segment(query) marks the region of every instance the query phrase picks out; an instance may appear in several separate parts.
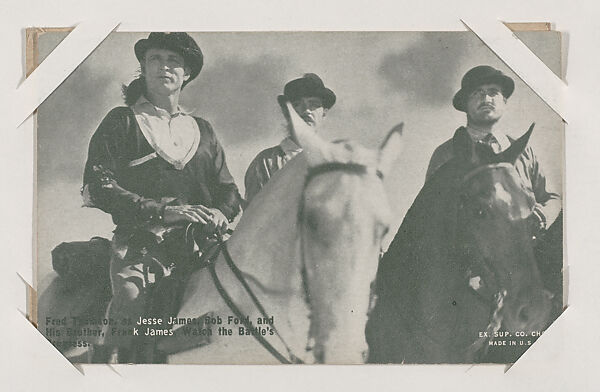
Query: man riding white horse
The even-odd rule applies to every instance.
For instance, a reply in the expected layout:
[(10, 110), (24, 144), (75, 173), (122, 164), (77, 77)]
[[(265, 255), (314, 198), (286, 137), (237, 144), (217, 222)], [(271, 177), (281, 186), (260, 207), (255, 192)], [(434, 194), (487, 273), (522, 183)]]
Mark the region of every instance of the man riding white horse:
[[(148, 299), (146, 293), (149, 272), (154, 271), (158, 277), (174, 272), (182, 287), (191, 266), (183, 260), (193, 252), (186, 240), (185, 227), (194, 224), (202, 224), (204, 234), (227, 231), (229, 222), (239, 213), (241, 197), (226, 164), (224, 152), (210, 124), (202, 118), (191, 116), (179, 107), (180, 91), (199, 74), (203, 64), (203, 54), (194, 39), (185, 33), (153, 33), (135, 43), (135, 54), (141, 66), (141, 75), (123, 90), (127, 107), (117, 107), (108, 113), (91, 139), (84, 177), (84, 194), (89, 205), (110, 213), (117, 227), (112, 242), (111, 277), (113, 296), (108, 311), (107, 319), (119, 322), (124, 319), (136, 320), (144, 314)], [(113, 353), (118, 347), (119, 362), (127, 360), (132, 351), (133, 336), (129, 334), (113, 334), (114, 329), (109, 326), (105, 328), (104, 347)], [(171, 242), (171, 247), (161, 252), (154, 251), (162, 240)]]

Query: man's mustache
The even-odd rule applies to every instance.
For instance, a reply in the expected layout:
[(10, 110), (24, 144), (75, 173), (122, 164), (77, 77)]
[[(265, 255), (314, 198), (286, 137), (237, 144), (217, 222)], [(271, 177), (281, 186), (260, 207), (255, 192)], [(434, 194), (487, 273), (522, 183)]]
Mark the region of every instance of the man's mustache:
[(495, 105), (487, 103), (484, 103), (480, 105), (479, 104), (478, 109), (480, 109), (485, 107), (495, 109)]

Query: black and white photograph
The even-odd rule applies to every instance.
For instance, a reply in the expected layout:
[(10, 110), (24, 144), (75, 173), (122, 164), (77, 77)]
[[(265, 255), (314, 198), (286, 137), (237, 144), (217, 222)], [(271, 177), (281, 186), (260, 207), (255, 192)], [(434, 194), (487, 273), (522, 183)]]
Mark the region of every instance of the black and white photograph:
[[(34, 270), (35, 306), (31, 317), (39, 332), (74, 364), (511, 364), (519, 359), (560, 315), (567, 304), (567, 260), (563, 257), (564, 133), (564, 120), (472, 32), (331, 31), (327, 32), (146, 32), (112, 32), (37, 109), (35, 136)], [(559, 79), (564, 75), (563, 35), (540, 23), (513, 27), (513, 32)], [(67, 36), (68, 30), (30, 30), (35, 36), (34, 58), (39, 63)]]
[(90, 1), (3, 3), (3, 85), (0, 90), (2, 207), (2, 367), (0, 385), (11, 391), (185, 391), (189, 390), (334, 391), (440, 390), (457, 391), (585, 391), (598, 389), (598, 275), (598, 142), (600, 64), (597, 2), (545, 0), (488, 2), (322, 0), (203, 1), (106, 0)]

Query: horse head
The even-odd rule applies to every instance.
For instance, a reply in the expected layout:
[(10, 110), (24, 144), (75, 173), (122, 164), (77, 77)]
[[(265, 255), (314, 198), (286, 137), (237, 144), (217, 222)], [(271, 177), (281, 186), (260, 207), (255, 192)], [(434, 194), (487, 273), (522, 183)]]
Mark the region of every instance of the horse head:
[(392, 128), (377, 152), (350, 142), (329, 143), (324, 141), (301, 120), (290, 104), (286, 103), (282, 108), (293, 128), (293, 135), (303, 147), (308, 165), (308, 172), (305, 182), (298, 216), (302, 269), (307, 301), (310, 311), (309, 346), (316, 362), (341, 363), (363, 363), (366, 346), (364, 331), (369, 303), (370, 284), (375, 275), (382, 239), (388, 229), (391, 214), (382, 181), (401, 145), (402, 124)]
[(489, 329), (499, 329), (501, 322), (503, 328), (510, 332), (524, 332), (539, 331), (546, 327), (550, 314), (550, 294), (544, 290), (533, 251), (529, 220), (535, 204), (535, 196), (524, 188), (514, 165), (515, 161), (525, 148), (533, 129), (533, 123), (528, 132), (512, 144), (510, 148), (499, 154), (491, 154), (482, 145), (476, 153), (477, 158), (471, 160), (474, 164), (461, 179), (458, 208), (457, 239), (461, 256), (468, 264), (466, 278), (471, 288), (485, 300), (493, 303), (494, 313)]

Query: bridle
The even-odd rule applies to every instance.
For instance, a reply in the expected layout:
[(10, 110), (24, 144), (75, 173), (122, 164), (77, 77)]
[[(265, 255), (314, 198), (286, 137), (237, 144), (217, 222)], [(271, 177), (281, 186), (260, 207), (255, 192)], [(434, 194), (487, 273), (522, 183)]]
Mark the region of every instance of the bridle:
[[(268, 313), (245, 280), (243, 271), (239, 269), (232, 258), (222, 237), (223, 236), (217, 235), (218, 249), (214, 252), (210, 252), (209, 257), (204, 260), (208, 267), (217, 290), (230, 309), (244, 324), (246, 328), (253, 329), (252, 322), (248, 323), (245, 318), (243, 313), (235, 303), (222, 284), (217, 275), (215, 265), (218, 258), (218, 254), (222, 253), (229, 268), (243, 287), (262, 316), (268, 319)], [(349, 173), (360, 175), (366, 174), (371, 171), (365, 165), (354, 163), (346, 163), (332, 162), (322, 164), (309, 169), (304, 183), (298, 215), (301, 218), (304, 205), (304, 197), (306, 189), (311, 180), (319, 175), (335, 171), (343, 171)], [(288, 355), (287, 357), (281, 353), (261, 335), (257, 333), (251, 334), (258, 342), (262, 346), (274, 357), (283, 364), (303, 363), (292, 351), (290, 347), (277, 330), (274, 322), (270, 325), (273, 330), (286, 350)], [(302, 234), (300, 234), (300, 240), (302, 269), (304, 272), (305, 260), (303, 246), (304, 240)], [(374, 174), (381, 179), (384, 177), (378, 169)], [(307, 288), (305, 280), (303, 280), (304, 288), (306, 292)]]
[[(491, 310), (490, 315), (490, 321), (487, 326), (482, 337), (480, 337), (467, 347), (466, 353), (473, 356), (482, 348), (487, 349), (487, 344), (484, 348), (485, 343), (492, 341), (496, 332), (498, 332), (501, 327), (503, 320), (502, 310), (504, 305), (504, 299), (508, 293), (505, 288), (497, 285), (492, 291), (494, 294), (491, 300), (482, 296), (471, 284), (471, 279), (479, 277), (481, 281), (483, 277), (477, 276), (473, 277), (469, 267), (467, 276), (469, 278), (469, 287), (477, 298), (490, 306)], [(505, 162), (499, 162), (480, 166), (469, 171), (461, 178), (460, 185), (461, 189), (467, 185), (474, 177), (483, 172), (503, 168), (515, 168), (512, 164)], [(494, 272), (489, 269), (486, 265), (479, 262), (477, 266), (491, 274), (493, 278), (494, 283), (498, 282)], [(462, 209), (464, 205), (459, 205), (458, 211)], [(458, 259), (462, 259), (462, 255), (458, 255)], [(484, 281), (485, 285), (490, 283)]]
[[(480, 349), (487, 349), (487, 342), (493, 339), (494, 335), (501, 327), (503, 319), (502, 311), (507, 291), (500, 287), (494, 288), (491, 292), (495, 294), (490, 298), (485, 297), (469, 284), (471, 282), (464, 282), (469, 294), (490, 306), (489, 321), (483, 332), (484, 337), (479, 337), (463, 348), (455, 348), (468, 358), (472, 358), (479, 353)], [(406, 319), (408, 324), (409, 332), (420, 346), (426, 344), (441, 347), (445, 346), (444, 342), (439, 341), (428, 334), (426, 325), (420, 321), (417, 317), (405, 312), (401, 316)], [(458, 178), (454, 190), (461, 190), (475, 175), (487, 170), (491, 170), (510, 165), (501, 163), (481, 166), (474, 169), (468, 172), (463, 176)], [(462, 267), (465, 271), (469, 272), (471, 268), (471, 263), (465, 264), (463, 261), (465, 258), (460, 245), (453, 250), (453, 254), (450, 260), (456, 260), (455, 262)], [(453, 240), (454, 243), (459, 243), (457, 235)], [(459, 204), (456, 212), (458, 214), (461, 209), (461, 205)], [(456, 226), (460, 226), (457, 215)], [(455, 201), (459, 203), (459, 198)], [(488, 267), (481, 265), (485, 269)], [(467, 274), (466, 278), (471, 277)]]
[(308, 186), (312, 180), (320, 175), (336, 171), (341, 171), (346, 173), (358, 175), (373, 174), (381, 180), (383, 180), (383, 173), (378, 169), (373, 169), (363, 164), (351, 162), (326, 162), (310, 168), (308, 170), (301, 193), (300, 205), (298, 211), (298, 221), (302, 223), (302, 217), (304, 210), (305, 193)]
[(363, 164), (356, 163), (352, 162), (329, 162), (320, 164), (309, 169), (305, 180), (304, 189), (305, 190), (309, 182), (315, 177), (322, 174), (334, 171), (342, 171), (350, 173), (362, 175), (363, 174), (372, 173), (376, 175), (379, 179), (383, 180), (383, 173), (378, 169), (373, 169)]
[[(301, 194), (300, 204), (298, 211), (298, 226), (300, 227), (304, 221), (304, 210), (306, 197), (306, 191), (310, 182), (320, 175), (329, 173), (339, 171), (355, 175), (374, 175), (381, 181), (383, 181), (384, 174), (378, 169), (374, 169), (362, 164), (351, 162), (328, 162), (309, 168)], [(310, 308), (310, 292), (307, 283), (305, 245), (304, 230), (299, 230), (301, 272), (304, 291), (304, 298)], [(306, 350), (313, 350), (312, 344), (308, 343)], [(314, 339), (309, 338), (309, 342), (314, 343)], [(309, 334), (310, 337), (310, 329)]]
[(506, 162), (500, 162), (498, 163), (493, 163), (479, 166), (471, 170), (465, 174), (462, 178), (461, 185), (464, 185), (470, 181), (473, 177), (482, 172), (499, 168), (514, 168), (514, 165)]

